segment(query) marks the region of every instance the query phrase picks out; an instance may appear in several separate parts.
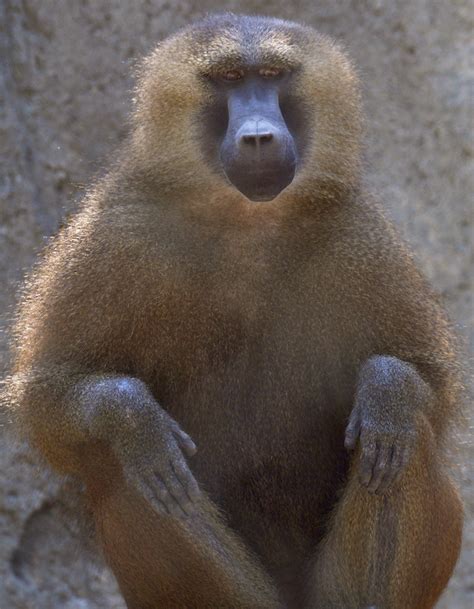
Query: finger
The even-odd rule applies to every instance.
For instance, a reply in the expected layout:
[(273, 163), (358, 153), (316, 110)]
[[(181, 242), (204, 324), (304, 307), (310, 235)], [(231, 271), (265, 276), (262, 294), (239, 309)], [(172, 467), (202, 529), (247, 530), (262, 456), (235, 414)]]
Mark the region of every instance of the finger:
[(170, 468), (166, 475), (162, 477), (163, 480), (170, 495), (176, 504), (185, 515), (191, 515), (194, 511), (194, 507), (180, 481), (175, 474), (171, 462), (170, 464)]
[(128, 486), (136, 490), (149, 505), (157, 512), (162, 515), (168, 515), (169, 513), (167, 507), (156, 494), (146, 479), (139, 478), (136, 473), (129, 469), (124, 471), (125, 479)]
[(376, 460), (377, 452), (376, 444), (373, 440), (369, 440), (365, 439), (362, 443), (363, 445), (360, 458), (359, 473), (359, 478), (360, 482), (363, 486), (367, 486), (370, 482), (372, 475), (373, 468)]
[(170, 492), (168, 485), (163, 477), (155, 474), (151, 478), (150, 483), (153, 487), (158, 498), (166, 507), (170, 515), (181, 517), (186, 517), (185, 513)]
[(379, 445), (377, 459), (374, 466), (371, 479), (366, 489), (371, 493), (376, 493), (386, 472), (388, 466), (389, 460), (391, 453), (391, 446), (387, 446)]
[(186, 464), (178, 462), (172, 462), (174, 473), (181, 483), (189, 499), (192, 503), (198, 499), (201, 494), (200, 489), (192, 473)]
[(183, 496), (179, 492), (176, 488), (178, 484), (176, 480), (173, 480), (171, 476), (167, 475), (166, 477), (160, 475), (160, 483), (162, 486), (162, 493), (166, 494), (165, 502), (166, 500), (166, 505), (172, 515), (181, 518), (185, 518), (188, 514), (184, 506)]
[(396, 475), (396, 461), (398, 450), (394, 444), (391, 449), (388, 459), (386, 468), (378, 487), (376, 494), (383, 494), (391, 486)]
[(197, 446), (188, 434), (182, 430), (177, 426), (172, 430), (175, 436), (181, 449), (184, 451), (187, 456), (193, 456), (197, 451)]
[(123, 475), (127, 486), (138, 492), (155, 511), (161, 514), (168, 514), (168, 508), (159, 495), (155, 491), (152, 484), (150, 484), (149, 476), (138, 474), (136, 469), (128, 465), (124, 465), (123, 470)]
[[(171, 490), (172, 494), (183, 510), (188, 516), (195, 513), (195, 506), (186, 489), (186, 482), (192, 475), (188, 469), (184, 466), (179, 466), (171, 461), (171, 463), (173, 474), (170, 478)], [(178, 466), (180, 472), (178, 476)], [(187, 475), (183, 472), (187, 471)]]
[(410, 452), (407, 448), (403, 446), (398, 449), (395, 462), (394, 463), (394, 474), (392, 483), (397, 483), (407, 466), (409, 460), (409, 456)]
[(356, 416), (352, 417), (352, 415), (345, 433), (345, 440), (344, 445), (347, 450), (352, 450), (355, 448), (360, 432), (360, 419)]

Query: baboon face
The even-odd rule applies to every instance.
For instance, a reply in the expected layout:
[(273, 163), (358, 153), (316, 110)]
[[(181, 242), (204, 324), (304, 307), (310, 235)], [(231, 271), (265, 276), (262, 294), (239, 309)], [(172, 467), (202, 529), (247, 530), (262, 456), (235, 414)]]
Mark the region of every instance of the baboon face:
[(358, 151), (359, 121), (359, 104), (357, 82), (349, 61), (335, 44), (311, 28), (273, 18), (245, 17), (226, 14), (212, 16), (190, 26), (162, 43), (145, 63), (139, 86), (138, 113), (140, 119), (142, 138), (147, 138), (148, 164), (161, 155), (167, 174), (178, 168), (182, 187), (190, 183), (209, 193), (218, 185), (238, 191), (251, 201), (270, 201), (285, 191), (294, 193), (299, 184), (301, 193), (308, 192), (308, 180), (313, 193), (318, 182), (350, 183), (356, 172)]
[(216, 102), (212, 105), (207, 120), (222, 131), (213, 133), (219, 144), (219, 157), (224, 173), (232, 184), (251, 201), (272, 200), (293, 180), (297, 166), (298, 152), (297, 132), (290, 127), (284, 113), (282, 101), (288, 99), (292, 76), (291, 71), (278, 66), (276, 61), (268, 61), (267, 66), (263, 63), (235, 65), (231, 68), (224, 67), (211, 76), (211, 81)]

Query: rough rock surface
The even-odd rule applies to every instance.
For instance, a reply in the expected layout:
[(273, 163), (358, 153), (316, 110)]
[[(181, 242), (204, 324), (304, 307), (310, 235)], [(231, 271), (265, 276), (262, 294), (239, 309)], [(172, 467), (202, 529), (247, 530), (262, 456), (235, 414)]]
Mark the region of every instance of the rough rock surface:
[[(364, 83), (367, 114), (367, 160), (373, 185), (381, 194), (407, 239), (415, 246), (422, 267), (445, 298), (446, 304), (471, 349), (473, 309), (470, 288), (473, 174), (472, 92), (473, 72), (473, 7), (469, 0), (434, 1), (374, 0), (291, 0), (244, 1), (138, 0), (131, 2), (73, 0), (0, 0), (0, 322), (6, 328), (16, 298), (18, 283), (49, 234), (53, 233), (81, 191), (124, 135), (132, 83), (130, 69), (135, 59), (151, 48), (157, 40), (206, 11), (228, 9), (243, 12), (260, 12), (263, 3), (265, 13), (304, 21), (343, 40), (359, 66)], [(41, 466), (25, 446), (13, 442), (9, 429), (7, 414), (1, 418), (0, 481), (0, 608), (5, 609), (123, 609), (113, 578), (97, 556), (86, 530), (74, 517), (80, 497), (74, 486), (59, 480)], [(473, 556), (474, 534), (472, 522), (474, 487), (467, 468), (474, 455), (465, 435), (459, 460), (464, 463), (460, 475), (466, 506), (465, 546), (456, 572), (439, 608), (466, 609), (474, 606)], [(0, 333), (0, 372), (7, 370), (6, 333)]]

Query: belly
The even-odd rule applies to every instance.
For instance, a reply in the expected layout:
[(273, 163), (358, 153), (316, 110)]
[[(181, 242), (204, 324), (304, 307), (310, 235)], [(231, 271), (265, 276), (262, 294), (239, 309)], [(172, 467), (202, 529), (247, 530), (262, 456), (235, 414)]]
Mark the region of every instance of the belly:
[(198, 451), (189, 463), (200, 485), (222, 510), (229, 525), (240, 534), (269, 567), (279, 568), (277, 557), (284, 556), (294, 564), (302, 560), (308, 551), (314, 548), (323, 533), (325, 520), (345, 476), (347, 460), (343, 445), (344, 423), (340, 404), (320, 401), (325, 392), (321, 388), (315, 393), (291, 386), (265, 382), (265, 374), (260, 374), (256, 382), (250, 375), (241, 380), (229, 375), (218, 384), (207, 377), (203, 387), (195, 386), (192, 399), (186, 404), (176, 401), (170, 409), (172, 415), (197, 443)]

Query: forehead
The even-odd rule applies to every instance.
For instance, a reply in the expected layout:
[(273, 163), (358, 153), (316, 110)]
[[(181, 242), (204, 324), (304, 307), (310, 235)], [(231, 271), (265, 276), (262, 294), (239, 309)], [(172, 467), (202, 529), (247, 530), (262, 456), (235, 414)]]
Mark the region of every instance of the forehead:
[(231, 19), (218, 19), (197, 24), (189, 32), (187, 38), (189, 43), (195, 52), (190, 54), (190, 62), (201, 72), (208, 73), (225, 68), (234, 67), (249, 67), (265, 65), (289, 69), (297, 68), (300, 63), (302, 30), (298, 25), (278, 20), (250, 17), (237, 20)]

